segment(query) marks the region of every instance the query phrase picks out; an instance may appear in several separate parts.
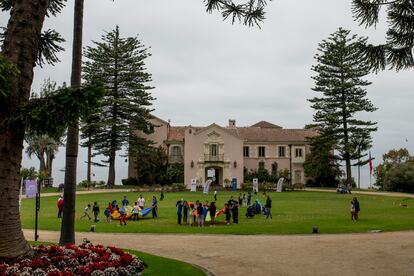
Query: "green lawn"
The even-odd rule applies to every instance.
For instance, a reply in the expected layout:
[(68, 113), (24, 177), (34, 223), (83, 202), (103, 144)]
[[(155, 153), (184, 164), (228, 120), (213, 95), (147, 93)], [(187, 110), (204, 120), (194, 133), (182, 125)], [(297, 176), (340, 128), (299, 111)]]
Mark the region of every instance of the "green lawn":
[[(205, 195), (199, 193), (183, 192), (179, 193), (166, 193), (164, 200), (159, 203), (159, 219), (152, 219), (151, 214), (138, 222), (128, 221), (128, 226), (118, 227), (118, 221), (114, 221), (110, 224), (105, 222), (101, 213), (101, 222), (97, 223), (97, 232), (144, 233), (192, 233), (215, 234), (305, 234), (310, 233), (314, 225), (318, 226), (321, 233), (339, 233), (366, 232), (372, 230), (393, 231), (414, 229), (414, 199), (369, 195), (357, 195), (361, 205), (360, 219), (357, 223), (350, 220), (350, 201), (353, 195), (347, 195), (323, 192), (296, 192), (270, 193), (273, 203), (272, 208), (273, 220), (265, 220), (262, 215), (257, 215), (252, 219), (246, 219), (245, 214), (246, 208), (242, 207), (239, 210), (239, 225), (224, 225), (224, 214), (218, 218), (219, 224), (215, 227), (208, 227), (200, 228), (177, 225), (175, 204), (178, 199), (183, 198), (194, 202), (198, 199), (202, 201), (214, 199), (212, 193)], [(76, 231), (89, 231), (93, 221), (79, 220), (84, 207), (89, 203), (98, 202), (102, 211), (107, 204), (115, 198), (119, 203), (125, 194), (130, 201), (136, 200), (139, 194), (135, 192), (111, 193), (77, 195)], [(60, 221), (57, 217), (56, 197), (46, 197), (41, 199), (41, 205), (39, 223), (39, 229), (50, 230), (60, 230)], [(23, 228), (34, 228), (34, 207), (35, 201), (31, 199), (24, 199), (22, 205), (21, 215)], [(232, 194), (237, 197), (239, 193), (225, 192), (219, 192), (218, 205), (220, 209)], [(148, 203), (154, 193), (143, 193)], [(400, 207), (400, 203), (408, 203), (408, 208)], [(264, 196), (260, 193), (259, 198), (263, 204)]]

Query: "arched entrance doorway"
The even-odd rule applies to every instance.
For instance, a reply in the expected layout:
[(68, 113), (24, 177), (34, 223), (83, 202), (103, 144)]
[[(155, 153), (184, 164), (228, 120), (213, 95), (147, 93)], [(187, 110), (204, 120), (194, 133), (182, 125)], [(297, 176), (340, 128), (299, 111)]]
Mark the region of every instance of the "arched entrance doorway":
[(215, 166), (205, 167), (205, 179), (212, 179), (211, 187), (212, 186), (223, 186), (223, 168)]

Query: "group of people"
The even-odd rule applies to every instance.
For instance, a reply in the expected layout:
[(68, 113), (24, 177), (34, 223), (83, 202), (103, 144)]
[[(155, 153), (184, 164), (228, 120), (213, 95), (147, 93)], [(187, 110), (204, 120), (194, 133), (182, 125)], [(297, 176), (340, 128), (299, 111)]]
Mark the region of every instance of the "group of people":
[(217, 209), (214, 201), (210, 203), (206, 200), (204, 204), (198, 200), (194, 203), (181, 199), (176, 202), (177, 214), (177, 221), (179, 225), (186, 224), (190, 226), (197, 223), (198, 227), (204, 227), (205, 221), (210, 222), (210, 226), (214, 226), (215, 217)]
[[(109, 202), (104, 212), (105, 219), (109, 224), (112, 220), (113, 213), (116, 211), (119, 213), (119, 219), (120, 225), (127, 225), (126, 222), (128, 214), (127, 213), (127, 206), (130, 206), (130, 203), (126, 196), (124, 196), (121, 202), (121, 206), (119, 206), (116, 200)], [(133, 221), (139, 221), (139, 211), (144, 210), (146, 201), (144, 197), (141, 194), (131, 207), (132, 207), (132, 213), (131, 217)], [(98, 203), (95, 201), (92, 207), (89, 203), (84, 209), (84, 214), (79, 219), (87, 218), (90, 220), (92, 219), (89, 214), (92, 209), (94, 218), (94, 222), (99, 222), (99, 218), (100, 210)], [(158, 218), (158, 203), (157, 198), (153, 195), (151, 202), (151, 208), (153, 218)], [(61, 212), (59, 208), (59, 215)]]

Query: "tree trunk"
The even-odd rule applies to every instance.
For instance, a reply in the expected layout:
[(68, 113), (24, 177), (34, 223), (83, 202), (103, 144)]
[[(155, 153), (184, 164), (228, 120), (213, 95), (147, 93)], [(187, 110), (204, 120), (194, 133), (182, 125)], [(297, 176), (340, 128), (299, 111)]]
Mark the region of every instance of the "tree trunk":
[(88, 190), (90, 189), (91, 177), (91, 169), (92, 163), (91, 165), (92, 153), (92, 147), (90, 143), (91, 138), (89, 137), (88, 149), (87, 158), (87, 174)]
[[(79, 138), (79, 131), (78, 124), (77, 124), (68, 128), (66, 150), (65, 182), (64, 189), (64, 204), (61, 228), (61, 234), (59, 243), (63, 245), (67, 243), (75, 243), (75, 214), (76, 192), (77, 161)], [(81, 84), (81, 73), (82, 51), (83, 12), (84, 0), (75, 0), (74, 13), (74, 34), (73, 39), (72, 62), (71, 85), (74, 89), (79, 89)]]
[(108, 178), (107, 185), (110, 189), (111, 188), (114, 186), (115, 182), (115, 151), (111, 151), (111, 155), (109, 158), (109, 167)]
[(46, 165), (47, 177), (52, 177), (52, 175), (53, 161), (55, 157), (54, 153), (48, 152), (47, 154)]
[(16, 66), (19, 72), (15, 78), (11, 92), (8, 98), (0, 103), (0, 145), (0, 223), (1, 227), (0, 236), (0, 258), (11, 258), (32, 253), (31, 249), (24, 237), (21, 227), (19, 209), (19, 196), (20, 174), (25, 126), (23, 121), (12, 121), (9, 125), (7, 123), (21, 106), (29, 101), (30, 90), (33, 79), (33, 68), (35, 64), (37, 54), (39, 39), (48, 4), (48, 0), (22, 0), (20, 1), (13, 1), (13, 7), (10, 13), (10, 17), (5, 35), (2, 53), (7, 60)]
[(39, 172), (43, 171), (42, 172), (48, 171), (47, 170), (46, 164), (45, 160), (44, 155), (43, 155), (39, 157), (40, 163)]

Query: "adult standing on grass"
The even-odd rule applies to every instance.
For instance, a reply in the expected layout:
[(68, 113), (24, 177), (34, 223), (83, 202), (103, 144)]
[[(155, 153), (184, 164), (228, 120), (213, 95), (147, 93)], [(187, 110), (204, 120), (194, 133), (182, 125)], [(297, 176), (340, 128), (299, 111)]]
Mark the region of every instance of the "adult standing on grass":
[(64, 203), (63, 197), (61, 196), (59, 196), (59, 198), (57, 202), (58, 212), (58, 218), (61, 218), (62, 216), (63, 209)]
[(358, 214), (360, 210), (360, 206), (359, 202), (355, 196), (350, 204), (354, 207), (354, 211), (352, 216), (352, 220), (353, 220), (357, 221), (359, 218), (359, 214)]
[(247, 199), (247, 205), (249, 206), (251, 204), (251, 200), (252, 196), (250, 192), (248, 192)]
[(182, 213), (183, 205), (183, 201), (182, 199), (178, 201), (177, 201), (176, 205), (177, 211), (177, 221), (179, 225), (181, 225)]
[(160, 194), (160, 200), (161, 202), (164, 198), (164, 187), (161, 187)]
[(211, 220), (210, 225), (213, 225), (214, 227), (214, 222), (216, 211), (216, 209), (215, 202), (212, 202), (209, 207), (209, 209)]
[(189, 206), (187, 201), (185, 200), (183, 203), (183, 223), (187, 224), (188, 218), (188, 214)]
[(145, 204), (145, 200), (142, 195), (143, 194), (141, 194), (138, 199), (137, 201), (138, 205), (141, 210), (144, 209)]
[(217, 201), (217, 190), (215, 190), (214, 193), (214, 201)]
[(157, 198), (154, 196), (153, 196), (151, 204), (152, 210), (152, 215), (153, 219), (158, 217), (157, 208)]
[(272, 205), (272, 201), (270, 197), (271, 196), (267, 196), (265, 205), (266, 219), (272, 219), (271, 209)]
[(231, 208), (232, 215), (233, 219), (233, 223), (238, 224), (238, 203), (237, 201), (233, 201), (233, 204)]
[(100, 210), (98, 205), (97, 202), (94, 202), (93, 208), (92, 209), (94, 216), (94, 222), (98, 222), (99, 220), (99, 216), (98, 218)]
[(198, 205), (197, 209), (198, 217), (198, 225), (199, 227), (203, 227), (204, 225), (204, 210), (203, 206), (201, 202), (199, 202)]

